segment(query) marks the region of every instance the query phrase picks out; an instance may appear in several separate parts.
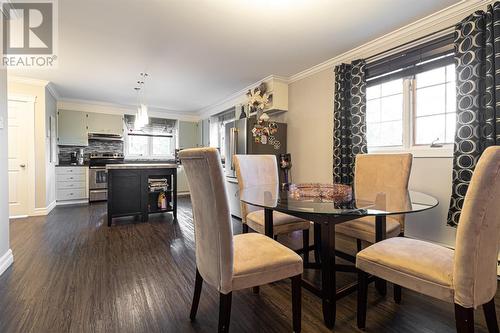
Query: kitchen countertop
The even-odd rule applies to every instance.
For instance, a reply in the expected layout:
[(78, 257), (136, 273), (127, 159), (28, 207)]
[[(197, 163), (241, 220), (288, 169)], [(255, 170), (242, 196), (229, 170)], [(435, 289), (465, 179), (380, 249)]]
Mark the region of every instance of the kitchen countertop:
[(61, 163), (62, 164), (57, 164), (56, 167), (86, 167), (90, 166), (88, 164), (78, 165), (77, 164)]
[(106, 165), (106, 169), (108, 170), (133, 169), (174, 169), (178, 167), (177, 164), (173, 163), (125, 163), (121, 164), (110, 164)]

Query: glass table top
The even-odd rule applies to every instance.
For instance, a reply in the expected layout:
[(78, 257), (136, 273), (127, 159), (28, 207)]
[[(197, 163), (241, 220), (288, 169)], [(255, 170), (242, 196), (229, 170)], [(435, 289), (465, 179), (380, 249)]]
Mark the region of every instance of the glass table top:
[(277, 184), (263, 185), (247, 188), (240, 191), (240, 200), (246, 203), (254, 206), (276, 210), (282, 212), (315, 214), (324, 215), (331, 215), (382, 216), (404, 214), (425, 211), (438, 205), (438, 200), (430, 195), (415, 191), (406, 191), (390, 190), (386, 192), (378, 192), (360, 195), (357, 197), (353, 194), (343, 199), (330, 199), (323, 197), (314, 197), (297, 195), (296, 191), (290, 190), (281, 190)]

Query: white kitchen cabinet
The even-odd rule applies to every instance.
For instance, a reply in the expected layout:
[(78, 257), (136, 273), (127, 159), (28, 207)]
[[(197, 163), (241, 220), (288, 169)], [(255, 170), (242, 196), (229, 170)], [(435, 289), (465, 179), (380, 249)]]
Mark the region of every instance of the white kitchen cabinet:
[(59, 203), (70, 203), (88, 200), (88, 167), (75, 167), (69, 166), (67, 167), (56, 167), (56, 201)]
[(179, 121), (179, 127), (178, 131), (179, 145), (178, 145), (180, 149), (193, 148), (201, 146), (201, 139), (199, 127), (198, 122)]
[(87, 113), (87, 119), (88, 133), (102, 134), (123, 135), (123, 120), (122, 116), (118, 115), (105, 114), (97, 113)]
[(88, 146), (88, 141), (87, 118), (86, 113), (77, 111), (62, 110), (58, 110), (57, 125), (57, 141), (58, 145), (84, 146)]
[(205, 120), (201, 120), (199, 125), (201, 128), (201, 145), (204, 147), (209, 147), (210, 145), (209, 141), (210, 139), (210, 124), (209, 119), (203, 119)]
[(188, 194), (189, 192), (189, 188), (186, 175), (184, 170), (183, 169), (182, 164), (177, 170), (177, 193), (181, 195), (184, 194)]

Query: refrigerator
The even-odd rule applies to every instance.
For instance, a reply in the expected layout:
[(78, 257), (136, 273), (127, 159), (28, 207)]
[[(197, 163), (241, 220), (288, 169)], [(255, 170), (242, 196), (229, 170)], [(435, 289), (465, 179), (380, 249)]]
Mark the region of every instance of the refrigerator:
[[(235, 167), (233, 161), (233, 156), (239, 154), (267, 154), (276, 155), (278, 163), (279, 159), (279, 155), (287, 152), (287, 123), (276, 123), (277, 127), (277, 132), (272, 135), (272, 138), (268, 138), (266, 144), (255, 141), (252, 131), (257, 121), (255, 118), (243, 118), (225, 124), (224, 150), (226, 183), (228, 192), (231, 215), (241, 218), (241, 214), (238, 183), (236, 177)], [(281, 172), (278, 171), (281, 179)]]

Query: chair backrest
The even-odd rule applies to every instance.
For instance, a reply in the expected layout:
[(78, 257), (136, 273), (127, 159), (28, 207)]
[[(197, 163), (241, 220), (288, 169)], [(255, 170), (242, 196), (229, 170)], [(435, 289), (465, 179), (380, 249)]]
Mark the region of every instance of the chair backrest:
[[(412, 154), (406, 153), (404, 154), (360, 154), (356, 156), (355, 165), (355, 171), (354, 188), (356, 198), (372, 201), (380, 199), (380, 193), (383, 193), (382, 197), (386, 198), (389, 205), (401, 207), (405, 206), (407, 199), (406, 193), (407, 193), (412, 163)], [(401, 225), (401, 231), (404, 231), (404, 215), (393, 216)], [(384, 207), (389, 209), (392, 207)]]
[(497, 288), (497, 266), (500, 236), (500, 146), (493, 146), (486, 149), (479, 160), (466, 193), (459, 221), (456, 239), (453, 280), (455, 292), (455, 302), (467, 308), (476, 307), (488, 302), (495, 296)]
[[(276, 156), (274, 155), (234, 155), (234, 162), (240, 191), (249, 187), (261, 185), (279, 184), (279, 180)], [(246, 217), (250, 212), (260, 209), (258, 208), (241, 202), (241, 215), (243, 222), (246, 222)]]
[(190, 190), (195, 230), (196, 262), (197, 267), (205, 282), (215, 287), (222, 293), (229, 293), (232, 289), (233, 265), (233, 238), (232, 225), (224, 180), (224, 175), (218, 150), (214, 148), (185, 149), (178, 153), (185, 171)]

